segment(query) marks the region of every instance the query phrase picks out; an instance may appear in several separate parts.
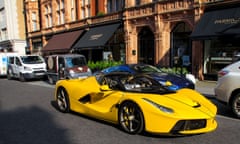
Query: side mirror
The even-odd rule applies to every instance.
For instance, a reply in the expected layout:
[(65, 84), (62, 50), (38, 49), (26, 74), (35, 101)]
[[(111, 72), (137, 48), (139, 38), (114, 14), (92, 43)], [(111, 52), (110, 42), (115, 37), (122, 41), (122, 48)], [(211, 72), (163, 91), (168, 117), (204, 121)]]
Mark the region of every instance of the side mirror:
[(111, 90), (108, 85), (102, 85), (101, 87), (100, 85), (100, 90), (103, 91), (107, 91)]

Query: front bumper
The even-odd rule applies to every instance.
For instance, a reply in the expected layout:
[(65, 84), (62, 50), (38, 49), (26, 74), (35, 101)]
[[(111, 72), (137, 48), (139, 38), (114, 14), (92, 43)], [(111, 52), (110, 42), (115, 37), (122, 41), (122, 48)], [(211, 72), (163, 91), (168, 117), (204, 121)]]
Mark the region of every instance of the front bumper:
[(24, 78), (29, 79), (42, 78), (44, 78), (46, 74), (46, 72), (34, 72), (32, 73), (25, 73), (23, 74)]
[(70, 76), (70, 78), (83, 78), (91, 76), (93, 74), (90, 72), (86, 72), (84, 73), (77, 73), (69, 74)]
[(173, 134), (196, 134), (210, 132), (216, 129), (217, 127), (217, 123), (215, 119), (201, 119), (197, 120), (182, 120), (178, 121), (171, 131), (170, 133)]
[(217, 121), (213, 118), (209, 119), (199, 119), (187, 120), (171, 121), (172, 120), (168, 121), (171, 123), (160, 123), (153, 128), (148, 127), (146, 130), (147, 132), (164, 135), (189, 135), (206, 133), (214, 131), (217, 127)]

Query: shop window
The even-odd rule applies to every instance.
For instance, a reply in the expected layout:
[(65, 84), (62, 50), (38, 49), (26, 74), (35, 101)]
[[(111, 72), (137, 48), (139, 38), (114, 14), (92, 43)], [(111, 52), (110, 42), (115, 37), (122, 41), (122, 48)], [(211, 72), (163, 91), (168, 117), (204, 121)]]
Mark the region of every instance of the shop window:
[(205, 40), (204, 43), (204, 74), (217, 75), (217, 72), (226, 66), (238, 60), (239, 60), (240, 52), (240, 47), (239, 38), (232, 36), (223, 36), (215, 39), (209, 40)]
[(186, 67), (190, 72), (191, 68), (191, 45), (190, 41), (189, 36), (191, 33), (191, 31), (187, 25), (183, 22), (181, 22), (176, 25), (171, 34), (171, 57), (170, 59), (172, 68), (173, 67)]

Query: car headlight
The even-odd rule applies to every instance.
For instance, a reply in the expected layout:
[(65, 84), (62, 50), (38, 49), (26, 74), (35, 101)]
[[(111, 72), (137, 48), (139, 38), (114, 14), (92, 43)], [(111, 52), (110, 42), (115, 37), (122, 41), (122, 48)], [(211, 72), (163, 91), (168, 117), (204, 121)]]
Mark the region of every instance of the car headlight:
[(70, 75), (71, 74), (73, 74), (76, 73), (72, 70), (69, 70)]
[(68, 75), (73, 78), (75, 76), (75, 72), (73, 70), (69, 70)]
[(170, 108), (163, 106), (152, 101), (148, 99), (144, 98), (142, 99), (151, 104), (162, 111), (166, 113), (170, 113), (168, 114), (174, 113), (174, 110)]

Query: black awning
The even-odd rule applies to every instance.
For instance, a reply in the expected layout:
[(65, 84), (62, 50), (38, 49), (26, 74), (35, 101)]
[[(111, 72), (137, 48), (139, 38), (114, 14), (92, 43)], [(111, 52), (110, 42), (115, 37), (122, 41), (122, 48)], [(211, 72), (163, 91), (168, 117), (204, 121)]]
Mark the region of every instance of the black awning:
[(228, 9), (220, 10), (206, 12), (201, 18), (191, 35), (191, 37), (197, 39), (222, 36), (223, 35), (233, 35), (240, 34), (240, 8), (232, 8)]
[(71, 47), (73, 46), (80, 36), (82, 34), (83, 30), (78, 30), (80, 31), (75, 31), (63, 33), (54, 35), (43, 48), (42, 51), (45, 52), (66, 52), (70, 51)]
[(118, 28), (120, 24), (121, 23), (116, 23), (118, 24), (114, 24), (101, 26), (90, 28), (80, 39), (73, 47), (74, 49), (83, 48), (93, 48), (100, 47), (104, 46), (113, 34)]

